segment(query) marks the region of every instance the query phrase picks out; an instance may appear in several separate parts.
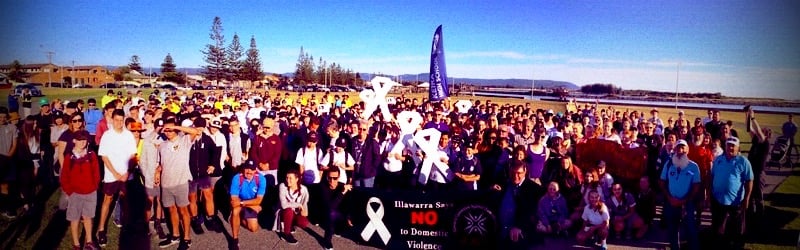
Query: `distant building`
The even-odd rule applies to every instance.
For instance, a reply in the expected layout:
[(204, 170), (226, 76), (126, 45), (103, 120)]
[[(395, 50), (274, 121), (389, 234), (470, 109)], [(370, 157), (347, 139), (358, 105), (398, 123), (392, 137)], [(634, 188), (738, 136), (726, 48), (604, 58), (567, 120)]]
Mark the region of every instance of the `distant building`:
[[(53, 64), (22, 64), (21, 69), (26, 75), (23, 81), (30, 83), (41, 83), (49, 85), (49, 83), (77, 83), (94, 86), (95, 87), (107, 82), (113, 82), (114, 80), (109, 70), (102, 66), (60, 66)], [(11, 72), (11, 64), (0, 65), (0, 73), (7, 74)]]

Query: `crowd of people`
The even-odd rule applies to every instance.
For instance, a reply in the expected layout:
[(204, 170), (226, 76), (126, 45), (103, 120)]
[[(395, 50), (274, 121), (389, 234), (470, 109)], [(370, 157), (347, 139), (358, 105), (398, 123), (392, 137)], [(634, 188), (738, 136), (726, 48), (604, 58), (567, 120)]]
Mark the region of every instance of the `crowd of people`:
[[(218, 214), (223, 210), (231, 229), (230, 249), (238, 249), (241, 226), (250, 231), (260, 230), (259, 217), (266, 214), (274, 217), (273, 229), (287, 242), (295, 245), (294, 228), (307, 228), (311, 223), (320, 224), (325, 231), (323, 247), (332, 250), (331, 238), (350, 227), (346, 197), (353, 188), (396, 190), (449, 191), (487, 190), (500, 193), (498, 243), (512, 248), (543, 244), (546, 237), (573, 237), (580, 243), (605, 248), (607, 237), (640, 239), (655, 225), (657, 203), (664, 207), (660, 224), (668, 228), (671, 248), (680, 249), (679, 241), (688, 240), (687, 248), (699, 249), (699, 215), (708, 208), (712, 215), (712, 231), (721, 245), (742, 248), (745, 229), (757, 225), (749, 216), (763, 214), (763, 172), (769, 153), (771, 129), (759, 127), (754, 111), (746, 110), (752, 146), (747, 157), (739, 153), (741, 141), (731, 122), (722, 120), (718, 110), (709, 110), (708, 116), (692, 120), (682, 112), (664, 122), (655, 108), (646, 113), (569, 102), (566, 113), (534, 108), (530, 103), (519, 105), (474, 101), (471, 109), (462, 113), (449, 101), (433, 102), (400, 96), (389, 107), (395, 116), (402, 111), (417, 111), (424, 117), (417, 130), (432, 128), (442, 132), (434, 155), (409, 145), (397, 151), (395, 145), (408, 143), (396, 121), (386, 119), (378, 113), (362, 117), (365, 103), (355, 103), (347, 95), (253, 92), (166, 93), (157, 91), (146, 97), (140, 92), (124, 94), (111, 92), (97, 99), (41, 101), (39, 113), (30, 115), (31, 99), (26, 97), (22, 112), (15, 103), (0, 109), (0, 213), (9, 220), (32, 208), (37, 185), (61, 186), (60, 209), (66, 210), (73, 246), (81, 250), (80, 225), (85, 231), (84, 250), (107, 245), (107, 222), (119, 225), (141, 212), (152, 224), (151, 234), (160, 238), (159, 247), (178, 245), (180, 250), (190, 248), (192, 233), (225, 230)], [(578, 167), (575, 149), (592, 139), (617, 142), (619, 148), (644, 148), (646, 174), (635, 180), (623, 180), (602, 160)], [(126, 187), (128, 182), (140, 182), (147, 190), (147, 211), (127, 211)], [(420, 167), (425, 159), (442, 162), (447, 168), (431, 167), (429, 173), (423, 173)], [(794, 125), (790, 114), (788, 124)]]

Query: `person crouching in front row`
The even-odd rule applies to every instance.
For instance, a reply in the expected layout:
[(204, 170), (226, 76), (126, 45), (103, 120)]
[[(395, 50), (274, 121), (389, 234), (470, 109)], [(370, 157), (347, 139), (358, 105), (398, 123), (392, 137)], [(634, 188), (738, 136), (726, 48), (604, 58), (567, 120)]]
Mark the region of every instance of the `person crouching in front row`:
[(305, 186), (300, 184), (300, 172), (296, 169), (292, 169), (286, 172), (286, 181), (279, 186), (279, 191), (278, 195), (280, 206), (279, 216), (280, 220), (283, 224), (281, 237), (290, 244), (294, 245), (298, 242), (291, 233), (294, 226), (305, 229), (309, 226), (308, 218), (308, 208), (309, 194), (308, 190)]
[(243, 223), (248, 230), (255, 233), (259, 228), (257, 217), (262, 208), (260, 205), (266, 191), (267, 183), (266, 178), (257, 171), (256, 162), (249, 160), (242, 164), (242, 172), (235, 175), (232, 180), (230, 189), (232, 213), (231, 212), (230, 223), (232, 231), (232, 240), (229, 249), (239, 249), (238, 239), (240, 228), (240, 223)]

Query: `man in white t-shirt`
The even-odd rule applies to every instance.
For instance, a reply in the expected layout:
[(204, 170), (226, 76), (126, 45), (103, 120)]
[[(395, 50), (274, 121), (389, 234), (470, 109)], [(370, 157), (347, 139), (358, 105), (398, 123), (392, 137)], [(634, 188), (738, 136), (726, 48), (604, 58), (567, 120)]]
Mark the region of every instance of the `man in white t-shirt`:
[(302, 177), (302, 183), (306, 185), (317, 184), (321, 181), (321, 173), (319, 170), (319, 163), (322, 159), (323, 153), (317, 146), (318, 137), (316, 132), (310, 132), (307, 137), (306, 146), (298, 150), (295, 163), (299, 165), (299, 170)]
[[(137, 143), (132, 133), (124, 128), (125, 112), (121, 109), (115, 109), (112, 114), (112, 128), (104, 133), (100, 141), (98, 153), (101, 157), (104, 164), (103, 191), (104, 194), (97, 235), (98, 243), (101, 247), (107, 245), (107, 239), (105, 229), (107, 222), (107, 218), (114, 195), (120, 194), (120, 200), (125, 201), (124, 199), (126, 182), (129, 176), (128, 171), (128, 164), (131, 159), (134, 158), (137, 151)], [(124, 212), (122, 216), (127, 216)]]
[(342, 183), (347, 183), (347, 178), (346, 171), (353, 171), (354, 169), (355, 161), (349, 153), (345, 151), (347, 144), (347, 140), (344, 138), (338, 138), (335, 143), (335, 148), (330, 149), (328, 153), (325, 156), (319, 163), (321, 170), (327, 170), (335, 167), (340, 169), (338, 172), (340, 173), (338, 181)]

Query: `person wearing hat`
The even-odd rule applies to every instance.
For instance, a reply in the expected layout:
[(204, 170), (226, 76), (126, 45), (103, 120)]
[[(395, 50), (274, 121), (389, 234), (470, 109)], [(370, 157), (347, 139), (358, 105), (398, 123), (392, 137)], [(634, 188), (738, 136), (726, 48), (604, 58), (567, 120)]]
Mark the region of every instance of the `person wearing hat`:
[(658, 117), (659, 113), (658, 109), (654, 108), (650, 110), (651, 116), (648, 120), (649, 123), (655, 125), (655, 129), (654, 134), (657, 135), (663, 135), (664, 131), (664, 123), (662, 119)]
[(199, 117), (194, 119), (193, 124), (194, 128), (202, 132), (193, 139), (189, 159), (189, 165), (193, 179), (189, 183), (189, 211), (192, 217), (191, 225), (196, 234), (203, 234), (202, 224), (205, 222), (208, 229), (219, 232), (220, 228), (217, 220), (214, 202), (205, 202), (205, 214), (203, 217), (199, 212), (198, 192), (207, 201), (213, 201), (213, 185), (211, 176), (217, 176), (221, 175), (221, 168), (219, 164), (220, 151), (214, 140), (206, 131), (206, 127), (209, 123), (204, 119)]
[(698, 233), (698, 224), (696, 223), (694, 214), (696, 209), (694, 199), (699, 193), (701, 182), (701, 175), (699, 167), (695, 162), (690, 160), (688, 156), (689, 150), (689, 146), (687, 141), (680, 139), (675, 144), (674, 152), (662, 169), (659, 183), (665, 195), (666, 201), (664, 205), (664, 217), (667, 224), (670, 244), (670, 249), (680, 249), (679, 242), (683, 239), (688, 240), (690, 249), (699, 249)]
[[(174, 119), (168, 119), (164, 121), (163, 131), (161, 130), (166, 138), (166, 140), (158, 145), (159, 158), (159, 164), (155, 172), (154, 185), (161, 187), (161, 200), (163, 207), (167, 208), (170, 214), (170, 222), (172, 235), (168, 235), (165, 240), (159, 242), (159, 247), (164, 248), (180, 243), (184, 248), (188, 248), (191, 244), (190, 220), (189, 207), (189, 181), (193, 180), (193, 175), (190, 169), (190, 154), (193, 143), (202, 133), (201, 129), (190, 127), (176, 126)], [(184, 235), (181, 240), (180, 235)], [(178, 132), (184, 132), (180, 135)]]
[(478, 189), (478, 180), (480, 180), (482, 172), (482, 167), (479, 160), (475, 156), (477, 149), (475, 143), (471, 141), (469, 141), (464, 144), (464, 153), (460, 154), (454, 167), (454, 173), (455, 177), (454, 180), (457, 190), (473, 191)]
[(81, 130), (73, 134), (72, 142), (74, 145), (64, 158), (65, 162), (60, 177), (61, 186), (69, 204), (66, 210), (66, 219), (70, 222), (72, 245), (80, 248), (80, 238), (79, 224), (82, 223), (85, 231), (85, 249), (92, 249), (95, 247), (92, 241), (92, 222), (96, 212), (97, 196), (97, 192), (99, 188), (100, 178), (99, 164), (95, 153), (88, 148), (89, 141), (91, 137), (87, 131)]
[(353, 171), (355, 163), (355, 161), (351, 154), (345, 151), (347, 144), (347, 139), (340, 137), (336, 139), (334, 148), (330, 148), (320, 162), (320, 169), (324, 171), (328, 170), (335, 171), (331, 169), (340, 168), (340, 173), (338, 181), (342, 183), (348, 183), (348, 177), (345, 171)]
[(317, 132), (313, 132), (308, 133), (304, 146), (298, 150), (295, 163), (299, 165), (299, 171), (302, 183), (306, 185), (312, 185), (320, 183), (321, 180), (320, 163), (324, 155), (321, 149), (317, 146), (318, 138)]
[(753, 187), (754, 174), (751, 163), (746, 157), (740, 154), (740, 142), (738, 138), (734, 137), (729, 137), (725, 142), (725, 153), (715, 158), (711, 172), (712, 183), (711, 188), (712, 197), (711, 201), (712, 223), (712, 228), (718, 241), (719, 246), (726, 248), (736, 248), (741, 249), (744, 245), (743, 237), (744, 229), (744, 216), (749, 207), (749, 202)]
[(209, 126), (205, 132), (210, 136), (216, 145), (217, 154), (219, 159), (218, 160), (220, 168), (220, 171), (215, 171), (216, 173), (212, 175), (212, 187), (218, 181), (221, 176), (220, 174), (225, 167), (225, 162), (230, 160), (225, 152), (228, 152), (228, 146), (225, 137), (225, 135), (221, 132), (223, 123), (219, 116), (211, 118)]
[(248, 160), (243, 163), (241, 172), (232, 177), (229, 193), (231, 195), (230, 202), (232, 208), (230, 220), (232, 240), (228, 249), (239, 249), (239, 243), (238, 241), (240, 228), (240, 224), (244, 224), (247, 229), (252, 232), (258, 231), (260, 227), (258, 223), (258, 214), (262, 209), (261, 204), (267, 188), (267, 182), (264, 176), (259, 173), (255, 161)]

